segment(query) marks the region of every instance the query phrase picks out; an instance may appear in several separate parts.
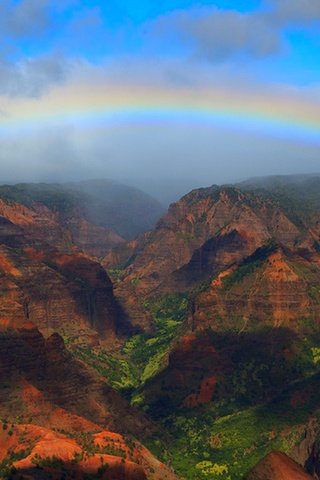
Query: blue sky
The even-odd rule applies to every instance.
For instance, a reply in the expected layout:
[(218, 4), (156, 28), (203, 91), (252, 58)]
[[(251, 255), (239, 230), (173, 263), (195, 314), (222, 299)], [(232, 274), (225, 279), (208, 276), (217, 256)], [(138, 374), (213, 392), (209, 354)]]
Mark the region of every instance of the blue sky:
[[(35, 29), (32, 28), (32, 21), (28, 20), (29, 27), (25, 34), (3, 35), (3, 42), (8, 48), (7, 58), (17, 60), (25, 57), (45, 55), (51, 52), (58, 52), (69, 57), (81, 57), (96, 63), (106, 58), (111, 59), (126, 55), (168, 57), (180, 56), (186, 58), (192, 54), (192, 49), (179, 30), (179, 15), (189, 15), (195, 17), (203, 12), (224, 13), (239, 12), (248, 18), (248, 29), (255, 16), (263, 16), (263, 11), (276, 12), (281, 1), (265, 2), (254, 0), (241, 1), (223, 0), (195, 2), (191, 0), (136, 1), (112, 0), (107, 2), (94, 0), (78, 1), (63, 1), (58, 8), (55, 2), (35, 0), (15, 1), (6, 0), (7, 10), (12, 13), (23, 3), (33, 5), (43, 18)], [(279, 45), (275, 51), (257, 58), (244, 50), (245, 67), (251, 71), (256, 69), (258, 76), (264, 75), (266, 79), (304, 83), (317, 82), (320, 74), (320, 7), (316, 15), (311, 10), (309, 18), (299, 20), (299, 14), (287, 11), (281, 21), (274, 16), (263, 21), (278, 39)], [(290, 4), (299, 3), (301, 10), (305, 10), (307, 5), (318, 0), (292, 0)], [(157, 32), (156, 24), (161, 21), (168, 24), (167, 34)], [(234, 57), (231, 47), (226, 56), (218, 57), (215, 61), (227, 61)], [(234, 60), (241, 61), (241, 46)], [(228, 30), (227, 23), (225, 36), (232, 36), (233, 32)], [(29, 15), (26, 7), (24, 15)]]
[[(226, 90), (239, 103), (241, 96), (258, 103), (268, 97), (273, 106), (282, 95), (306, 112), (319, 103), (319, 126), (320, 122), (320, 0), (218, 0), (214, 1), (170, 0), (147, 1), (143, 0), (0, 0), (0, 119), (14, 118), (15, 112), (25, 108), (30, 112), (34, 108), (49, 112), (52, 95), (66, 95), (76, 85), (80, 92), (89, 92), (100, 86), (112, 92), (119, 84), (125, 84), (126, 93), (140, 85), (163, 90), (175, 87), (178, 96), (187, 85), (190, 91), (198, 92), (200, 101), (208, 88), (214, 91)], [(54, 158), (63, 158), (70, 168), (58, 174), (71, 179), (75, 169), (80, 176), (95, 175), (125, 179), (125, 172), (136, 183), (144, 176), (151, 180), (154, 172), (165, 183), (169, 166), (161, 159), (170, 158), (170, 178), (186, 177), (185, 185), (192, 187), (194, 166), (200, 164), (200, 172), (194, 186), (206, 180), (205, 171), (209, 171), (210, 183), (235, 179), (252, 174), (283, 173), (318, 170), (320, 140), (313, 145), (301, 135), (295, 144), (293, 135), (281, 138), (280, 133), (272, 138), (262, 131), (248, 142), (248, 132), (235, 131), (218, 124), (210, 130), (177, 124), (172, 134), (172, 124), (152, 126), (154, 145), (149, 145), (150, 128), (146, 124), (130, 127), (126, 124), (119, 130), (109, 127), (86, 134), (85, 145), (76, 125), (61, 121), (61, 125), (52, 126), (45, 133), (40, 125), (29, 128), (29, 137), (21, 135), (21, 130), (11, 131), (10, 138), (3, 133), (0, 161), (6, 179), (14, 178), (19, 165), (20, 172), (27, 162), (31, 178), (55, 178), (62, 165)], [(96, 156), (101, 157), (95, 168), (87, 168), (87, 162)], [(200, 157), (193, 161), (190, 152), (202, 151)], [(129, 141), (136, 145), (136, 154), (126, 147)], [(266, 158), (266, 152), (270, 153), (270, 166)], [(222, 164), (228, 165), (228, 171), (223, 170)], [(184, 172), (181, 166), (186, 157)]]

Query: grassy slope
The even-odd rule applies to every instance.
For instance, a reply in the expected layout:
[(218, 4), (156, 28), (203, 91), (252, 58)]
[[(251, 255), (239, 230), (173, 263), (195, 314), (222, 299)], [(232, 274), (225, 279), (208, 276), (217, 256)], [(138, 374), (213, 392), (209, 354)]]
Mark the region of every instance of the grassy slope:
[(111, 353), (107, 350), (100, 347), (90, 348), (84, 344), (77, 344), (77, 339), (65, 338), (66, 343), (76, 356), (97, 370), (108, 379), (111, 385), (127, 396), (135, 395), (133, 403), (139, 404), (140, 397), (138, 390), (151, 378), (160, 372), (167, 364), (167, 356), (173, 343), (181, 334), (184, 327), (183, 320), (185, 319), (188, 303), (185, 295), (172, 295), (174, 294), (148, 300), (144, 302), (144, 306), (152, 315), (154, 323), (154, 331), (151, 335), (142, 333), (132, 336), (124, 345), (122, 351), (115, 353)]

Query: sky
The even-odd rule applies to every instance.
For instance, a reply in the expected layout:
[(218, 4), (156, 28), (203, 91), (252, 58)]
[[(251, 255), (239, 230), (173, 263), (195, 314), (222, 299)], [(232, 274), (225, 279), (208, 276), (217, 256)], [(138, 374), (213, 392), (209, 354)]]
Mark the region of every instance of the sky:
[(37, 181), (64, 181), (104, 177), (135, 185), (166, 201), (171, 201), (192, 188), (241, 180), (249, 176), (320, 172), (320, 0), (218, 0), (214, 1), (170, 0), (107, 0), (0, 0), (0, 182)]

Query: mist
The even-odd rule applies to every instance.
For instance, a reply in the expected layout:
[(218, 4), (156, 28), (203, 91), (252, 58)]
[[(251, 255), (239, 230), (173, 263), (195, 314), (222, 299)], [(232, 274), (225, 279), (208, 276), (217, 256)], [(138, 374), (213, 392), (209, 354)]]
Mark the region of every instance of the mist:
[(311, 173), (319, 171), (319, 147), (311, 143), (307, 144), (297, 141), (269, 137), (252, 132), (237, 132), (213, 127), (188, 125), (163, 125), (159, 124), (143, 125), (133, 125), (127, 126), (110, 126), (98, 131), (87, 131), (86, 134), (74, 127), (43, 130), (20, 135), (19, 139), (13, 138), (2, 139), (0, 156), (1, 170), (1, 183), (36, 182), (63, 182), (97, 178), (106, 178), (137, 187), (154, 196), (166, 205), (192, 189), (217, 184), (236, 182), (252, 176), (280, 174)]

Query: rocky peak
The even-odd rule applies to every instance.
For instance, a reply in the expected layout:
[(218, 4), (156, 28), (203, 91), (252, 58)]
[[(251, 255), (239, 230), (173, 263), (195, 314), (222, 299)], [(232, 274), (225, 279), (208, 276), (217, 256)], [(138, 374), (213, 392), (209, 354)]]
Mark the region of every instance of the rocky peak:
[(159, 222), (156, 229), (136, 243), (131, 251), (131, 263), (125, 273), (125, 281), (135, 283), (137, 292), (147, 294), (156, 290), (180, 290), (190, 286), (205, 276), (212, 276), (251, 255), (259, 248), (272, 241), (294, 248), (302, 234), (299, 229), (286, 215), (279, 205), (271, 200), (252, 192), (244, 192), (237, 188), (229, 187), (211, 187), (213, 188), (195, 190), (170, 207), (168, 213)]

